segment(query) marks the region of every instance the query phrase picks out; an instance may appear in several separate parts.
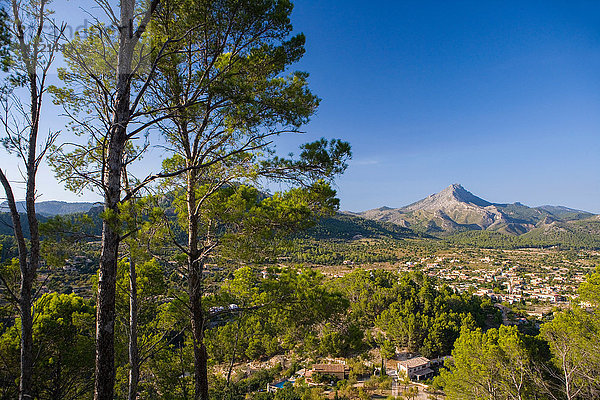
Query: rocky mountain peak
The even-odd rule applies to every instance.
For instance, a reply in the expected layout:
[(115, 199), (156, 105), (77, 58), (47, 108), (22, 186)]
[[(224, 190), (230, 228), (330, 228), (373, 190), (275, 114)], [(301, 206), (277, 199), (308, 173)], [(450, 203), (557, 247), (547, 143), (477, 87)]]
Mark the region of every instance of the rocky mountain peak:
[(470, 203), (476, 205), (480, 207), (487, 207), (493, 204), (481, 198), (474, 195), (459, 184), (453, 184), (441, 192), (447, 191), (458, 201), (464, 203)]
[(433, 210), (442, 209), (446, 209), (454, 207), (458, 203), (470, 204), (480, 207), (486, 207), (493, 204), (474, 195), (463, 187), (461, 184), (456, 183), (451, 185), (439, 192), (431, 195), (422, 200), (407, 206), (402, 209), (406, 211), (413, 211), (421, 209)]

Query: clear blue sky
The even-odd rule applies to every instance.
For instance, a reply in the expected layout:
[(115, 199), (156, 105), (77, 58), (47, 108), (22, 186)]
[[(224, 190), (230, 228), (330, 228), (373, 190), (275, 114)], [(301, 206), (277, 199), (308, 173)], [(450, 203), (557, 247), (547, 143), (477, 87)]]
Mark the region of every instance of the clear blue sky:
[(324, 99), (317, 115), (307, 128), (308, 135), (341, 137), (352, 142), (355, 156), (347, 173), (338, 183), (343, 209), (360, 210), (386, 205), (396, 207), (408, 204), (456, 182), (478, 195), (495, 202), (522, 202), (529, 205), (559, 204), (600, 212), (600, 2), (583, 1), (451, 1), (321, 1), (299, 0), (295, 2), (294, 25), (307, 36), (307, 52), (299, 68), (311, 72), (311, 88)]
[[(278, 147), (283, 153), (292, 150), (301, 143), (325, 136), (345, 139), (352, 143), (354, 156), (347, 173), (336, 183), (343, 209), (357, 211), (386, 205), (396, 207), (408, 204), (454, 183), (460, 183), (475, 194), (494, 202), (522, 202), (528, 205), (559, 204), (600, 213), (600, 2), (594, 1), (382, 1), (296, 0), (292, 19), (296, 30), (307, 35), (307, 53), (295, 69), (309, 71), (312, 90), (323, 99), (318, 113), (306, 128), (306, 135), (284, 138)], [(41, 200), (59, 199), (78, 200), (74, 195), (61, 191), (49, 171), (43, 170), (40, 182)], [(76, 1), (55, 0), (58, 16), (75, 7)], [(156, 151), (147, 160), (157, 156)]]

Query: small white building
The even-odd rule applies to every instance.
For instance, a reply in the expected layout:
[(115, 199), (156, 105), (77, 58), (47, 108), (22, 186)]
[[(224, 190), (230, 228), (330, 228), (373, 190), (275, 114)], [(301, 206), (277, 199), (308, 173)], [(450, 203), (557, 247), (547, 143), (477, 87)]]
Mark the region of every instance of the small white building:
[(417, 357), (407, 360), (398, 362), (397, 366), (399, 374), (406, 374), (409, 379), (418, 381), (422, 380), (427, 379), (433, 376), (434, 372), (431, 368), (430, 360), (424, 357)]

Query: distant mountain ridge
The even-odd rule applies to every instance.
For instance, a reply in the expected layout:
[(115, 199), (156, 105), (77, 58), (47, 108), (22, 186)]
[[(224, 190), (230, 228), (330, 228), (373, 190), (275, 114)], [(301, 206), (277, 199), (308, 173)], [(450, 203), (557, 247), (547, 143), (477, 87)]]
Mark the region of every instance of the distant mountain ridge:
[[(36, 202), (36, 213), (40, 215), (50, 217), (58, 215), (63, 215), (79, 213), (86, 213), (93, 207), (98, 205), (98, 203), (88, 202), (76, 202), (54, 201), (42, 201), (40, 202)], [(19, 201), (17, 204), (17, 208), (20, 213), (26, 213), (26, 206), (24, 201)], [(0, 212), (9, 213), (8, 203), (5, 200), (0, 206)]]
[(362, 212), (350, 214), (377, 221), (390, 222), (404, 227), (431, 234), (445, 234), (469, 231), (486, 230), (515, 235), (521, 235), (539, 229), (544, 231), (566, 229), (575, 221), (579, 221), (594, 217), (592, 213), (561, 206), (551, 206), (529, 207), (518, 202), (510, 204), (493, 203), (477, 196), (467, 190), (461, 184), (452, 184), (443, 190), (404, 207), (398, 208), (383, 207)]

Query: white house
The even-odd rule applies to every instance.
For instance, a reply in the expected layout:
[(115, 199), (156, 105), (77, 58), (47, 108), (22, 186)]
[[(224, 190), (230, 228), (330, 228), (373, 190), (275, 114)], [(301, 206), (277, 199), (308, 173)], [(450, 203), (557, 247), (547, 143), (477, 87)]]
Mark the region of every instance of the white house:
[(399, 372), (407, 375), (409, 379), (418, 381), (422, 380), (427, 379), (433, 376), (434, 372), (431, 368), (430, 360), (424, 357), (417, 357), (407, 360), (398, 362), (397, 367)]

